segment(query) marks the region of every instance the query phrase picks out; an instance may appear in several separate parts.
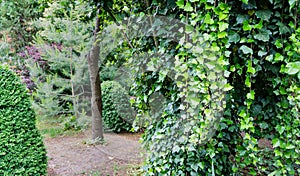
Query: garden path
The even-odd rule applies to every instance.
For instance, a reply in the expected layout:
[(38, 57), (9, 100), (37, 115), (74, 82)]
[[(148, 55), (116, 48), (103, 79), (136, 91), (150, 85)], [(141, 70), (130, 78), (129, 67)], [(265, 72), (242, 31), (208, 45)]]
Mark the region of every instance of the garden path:
[(47, 150), (48, 156), (48, 176), (69, 176), (102, 175), (130, 175), (128, 169), (132, 169), (143, 161), (143, 157), (140, 143), (138, 141), (141, 134), (125, 134), (105, 133), (105, 143), (102, 145), (92, 145), (88, 143), (91, 135), (90, 131), (69, 136), (63, 136), (52, 138), (46, 137), (44, 140)]

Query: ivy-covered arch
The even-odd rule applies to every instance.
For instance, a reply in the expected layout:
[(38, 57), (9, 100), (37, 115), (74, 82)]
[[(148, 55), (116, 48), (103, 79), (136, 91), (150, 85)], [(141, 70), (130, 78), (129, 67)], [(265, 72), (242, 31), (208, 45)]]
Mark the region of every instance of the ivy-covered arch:
[[(192, 139), (198, 140), (190, 136), (178, 138), (181, 145), (175, 146), (168, 141), (168, 135), (178, 136), (172, 125), (176, 114), (169, 114), (170, 118), (163, 118), (159, 125), (153, 126), (149, 125), (146, 131), (144, 141), (148, 147), (150, 154), (147, 160), (146, 175), (276, 175), (300, 175), (300, 140), (300, 120), (299, 116), (300, 106), (300, 43), (299, 36), (300, 32), (299, 23), (300, 6), (298, 1), (290, 0), (238, 0), (217, 0), (213, 1), (195, 0), (177, 0), (177, 10), (181, 15), (181, 19), (190, 27), (185, 30), (194, 29), (201, 35), (205, 35), (214, 47), (219, 50), (220, 54), (219, 62), (228, 62), (222, 68), (227, 81), (231, 85), (223, 88), (229, 90), (226, 96), (226, 108), (215, 136), (204, 145), (197, 145)], [(203, 75), (192, 73), (198, 68), (197, 64), (193, 64), (194, 54), (189, 48), (183, 45), (178, 45), (179, 65), (188, 68), (188, 74), (195, 79), (194, 83), (203, 84), (197, 80)], [(201, 129), (201, 125), (190, 126), (191, 131)], [(157, 46), (164, 48), (161, 41)], [(163, 150), (172, 146), (172, 150)], [(144, 98), (142, 94), (140, 98)]]

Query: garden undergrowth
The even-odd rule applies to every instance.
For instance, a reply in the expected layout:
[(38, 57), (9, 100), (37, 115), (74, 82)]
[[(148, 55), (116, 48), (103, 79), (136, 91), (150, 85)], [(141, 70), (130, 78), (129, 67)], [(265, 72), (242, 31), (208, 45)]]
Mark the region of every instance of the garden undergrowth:
[(69, 136), (74, 135), (80, 132), (81, 131), (71, 130), (65, 130), (63, 125), (59, 122), (58, 121), (44, 120), (37, 120), (36, 125), (40, 132), (44, 137), (48, 137), (53, 138), (61, 136)]

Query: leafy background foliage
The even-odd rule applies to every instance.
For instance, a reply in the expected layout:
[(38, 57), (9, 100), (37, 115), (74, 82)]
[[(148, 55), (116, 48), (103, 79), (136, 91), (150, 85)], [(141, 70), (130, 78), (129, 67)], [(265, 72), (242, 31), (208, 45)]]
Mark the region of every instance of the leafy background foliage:
[(6, 34), (10, 38), (12, 47), (16, 51), (20, 51), (28, 42), (32, 40), (33, 35), (36, 33), (37, 29), (32, 23), (32, 19), (33, 20), (41, 16), (41, 12), (38, 7), (39, 5), (38, 1), (30, 0), (21, 1), (23, 0), (18, 0), (14, 1), (0, 1), (1, 8), (0, 13), (2, 17), (1, 19), (0, 28), (1, 34), (5, 36)]
[(128, 92), (124, 89), (122, 85), (115, 81), (105, 81), (101, 84), (102, 88), (102, 92), (103, 110), (103, 121), (106, 127), (114, 131), (115, 132), (130, 131), (132, 127), (132, 125), (134, 118), (134, 113), (130, 105)]
[(89, 100), (88, 96), (90, 92), (87, 69), (87, 65), (85, 57), (91, 46), (91, 24), (85, 21), (84, 16), (91, 12), (87, 7), (86, 3), (79, 4), (75, 6), (75, 2), (71, 3), (64, 3), (56, 1), (51, 4), (45, 9), (42, 17), (35, 21), (36, 26), (40, 29), (35, 36), (33, 46), (27, 46), (25, 52), (18, 54), (26, 59), (26, 65), (30, 72), (31, 78), (35, 86), (32, 94), (34, 99), (34, 107), (39, 116), (47, 120), (55, 118), (60, 120), (66, 130), (70, 129), (74, 129), (78, 130), (86, 128), (89, 124), (89, 120), (86, 116), (89, 105)]
[(46, 175), (47, 167), (47, 162), (46, 151), (42, 139), (35, 125), (35, 114), (31, 106), (31, 102), (25, 86), (21, 83), (20, 79), (7, 68), (0, 66), (0, 99), (1, 97), (0, 106), (0, 157), (0, 171), (1, 175)]

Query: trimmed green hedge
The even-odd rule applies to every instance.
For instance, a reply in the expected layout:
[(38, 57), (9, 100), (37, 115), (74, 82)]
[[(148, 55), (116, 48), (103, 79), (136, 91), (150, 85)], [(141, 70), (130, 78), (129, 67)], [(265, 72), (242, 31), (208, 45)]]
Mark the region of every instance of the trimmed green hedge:
[(47, 160), (45, 147), (43, 143), (42, 138), (35, 125), (35, 114), (31, 106), (31, 103), (25, 87), (17, 76), (7, 68), (0, 66), (0, 175), (46, 175), (47, 169)]
[(125, 89), (117, 82), (113, 81), (104, 81), (101, 86), (102, 90), (103, 112), (103, 121), (106, 126), (115, 132), (128, 131), (130, 131), (132, 127), (132, 123), (135, 117), (132, 110), (131, 109), (129, 101), (129, 96)]

